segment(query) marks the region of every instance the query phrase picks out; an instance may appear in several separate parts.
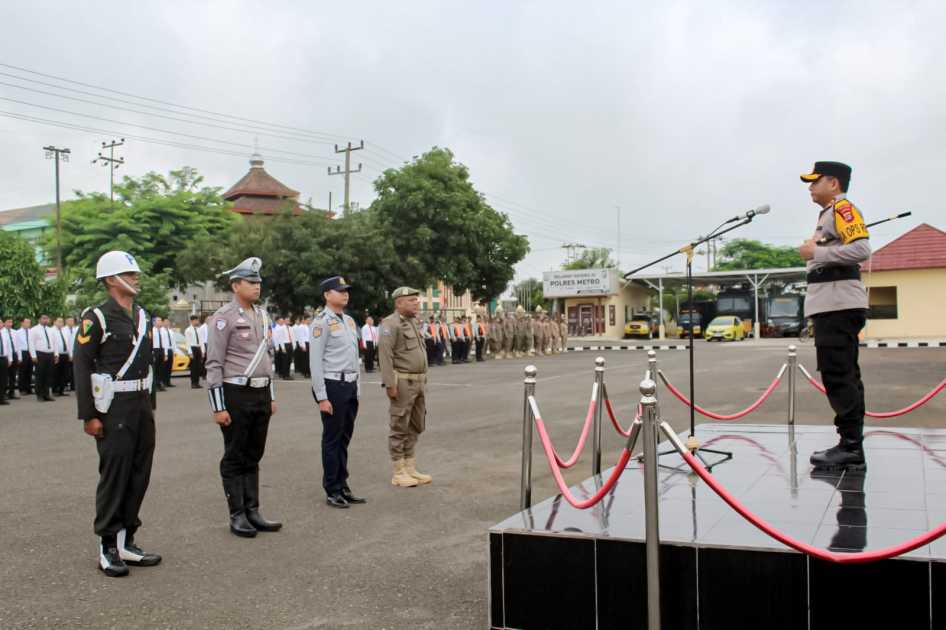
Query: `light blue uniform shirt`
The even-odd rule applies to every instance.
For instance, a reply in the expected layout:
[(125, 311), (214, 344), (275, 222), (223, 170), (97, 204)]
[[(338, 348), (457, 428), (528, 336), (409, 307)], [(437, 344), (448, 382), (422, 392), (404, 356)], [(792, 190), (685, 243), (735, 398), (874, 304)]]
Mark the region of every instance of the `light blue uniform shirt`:
[[(354, 320), (346, 314), (339, 315), (327, 308), (313, 320), (310, 331), (311, 335), (309, 358), (312, 384), (312, 389), (316, 398), (320, 402), (327, 399), (325, 383), (325, 374), (331, 374), (333, 379), (339, 380), (338, 373), (349, 374), (359, 374), (358, 343), (358, 331)], [(360, 397), (360, 383), (358, 383), (358, 393)]]

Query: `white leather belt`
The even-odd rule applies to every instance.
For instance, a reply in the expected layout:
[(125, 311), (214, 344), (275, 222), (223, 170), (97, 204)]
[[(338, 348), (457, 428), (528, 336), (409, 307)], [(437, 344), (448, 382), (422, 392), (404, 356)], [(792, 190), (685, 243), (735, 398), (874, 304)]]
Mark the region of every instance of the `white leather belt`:
[(242, 376), (230, 377), (222, 379), (224, 383), (242, 386), (245, 386), (258, 389), (268, 387), (270, 383), (270, 377), (253, 377), (253, 378)]
[(152, 385), (153, 379), (149, 373), (149, 376), (143, 379), (113, 381), (112, 386), (114, 392), (133, 392), (150, 390)]
[(359, 373), (355, 372), (327, 372), (323, 375), (325, 379), (337, 381), (353, 382), (358, 381)]

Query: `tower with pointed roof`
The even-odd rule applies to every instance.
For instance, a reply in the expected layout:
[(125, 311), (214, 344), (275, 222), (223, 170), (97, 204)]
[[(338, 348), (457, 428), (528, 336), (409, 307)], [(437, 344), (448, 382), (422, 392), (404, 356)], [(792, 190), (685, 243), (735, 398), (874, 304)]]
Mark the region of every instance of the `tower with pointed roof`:
[(249, 172), (245, 175), (223, 195), (226, 200), (233, 202), (233, 211), (243, 215), (258, 216), (273, 216), (289, 208), (295, 216), (303, 213), (298, 201), (299, 192), (288, 187), (273, 177), (264, 169), (262, 156), (258, 152), (251, 155)]

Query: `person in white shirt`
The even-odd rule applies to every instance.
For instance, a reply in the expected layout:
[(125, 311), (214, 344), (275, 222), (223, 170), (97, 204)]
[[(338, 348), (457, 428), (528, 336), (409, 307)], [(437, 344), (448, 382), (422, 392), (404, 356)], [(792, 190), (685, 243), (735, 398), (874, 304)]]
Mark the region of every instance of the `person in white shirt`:
[(364, 348), (364, 364), (366, 372), (373, 372), (376, 361), (378, 342), (378, 327), (374, 325), (374, 321), (372, 317), (368, 316), (364, 325), (361, 329), (361, 338)]
[(30, 319), (25, 318), (21, 320), (20, 327), (14, 331), (14, 348), (19, 362), (18, 387), (21, 394), (29, 395), (33, 392), (32, 381), (33, 364), (29, 350), (29, 333), (32, 323)]
[(67, 373), (72, 371), (71, 354), (67, 337), (63, 318), (59, 317), (54, 320), (54, 326), (51, 328), (54, 348), (58, 356), (58, 360), (53, 371), (52, 384), (52, 391), (55, 396), (66, 396), (65, 390), (67, 383)]
[(37, 325), (31, 328), (29, 332), (29, 356), (36, 369), (36, 379), (35, 390), (38, 401), (53, 401), (50, 391), (53, 371), (58, 363), (59, 354), (53, 341), (55, 332), (49, 325), (49, 316), (44, 314)]
[(70, 391), (75, 391), (75, 386), (72, 361), (73, 361), (76, 330), (75, 320), (72, 316), (65, 319), (65, 325), (63, 331), (66, 337), (69, 366), (65, 373), (66, 383)]
[(13, 338), (4, 321), (0, 320), (0, 405), (10, 405), (7, 399), (8, 391), (9, 368), (13, 361), (14, 352), (13, 347)]
[(196, 389), (201, 388), (200, 381), (202, 374), (203, 362), (204, 356), (203, 347), (200, 341), (199, 329), (198, 325), (199, 317), (195, 314), (190, 316), (190, 325), (186, 328), (185, 333), (186, 343), (190, 360), (189, 370), (192, 389)]
[(174, 358), (174, 351), (176, 347), (176, 343), (174, 339), (174, 333), (171, 327), (171, 322), (169, 318), (165, 318), (160, 332), (162, 336), (162, 344), (165, 354), (165, 359), (163, 375), (164, 386), (167, 388), (175, 387), (171, 380)]
[(292, 327), (293, 336), (295, 340), (294, 361), (296, 372), (301, 374), (308, 378), (310, 376), (309, 363), (309, 349), (310, 335), (308, 327), (309, 318), (304, 319), (300, 318), (297, 324)]
[(14, 330), (12, 317), (4, 319), (4, 325), (11, 353), (11, 360), (8, 365), (8, 369), (7, 392), (6, 396), (7, 400), (12, 400), (19, 399), (17, 392), (17, 378), (20, 362), (20, 358), (16, 342), (16, 331)]
[(292, 343), (284, 317), (278, 317), (272, 333), (272, 341), (274, 345), (276, 353), (275, 362), (275, 369), (280, 378), (287, 380), (291, 380), (290, 368), (291, 370)]
[(153, 365), (154, 380), (157, 391), (165, 391), (163, 376), (166, 353), (163, 344), (163, 336), (160, 331), (162, 330), (162, 318), (155, 317), (153, 323), (152, 335)]

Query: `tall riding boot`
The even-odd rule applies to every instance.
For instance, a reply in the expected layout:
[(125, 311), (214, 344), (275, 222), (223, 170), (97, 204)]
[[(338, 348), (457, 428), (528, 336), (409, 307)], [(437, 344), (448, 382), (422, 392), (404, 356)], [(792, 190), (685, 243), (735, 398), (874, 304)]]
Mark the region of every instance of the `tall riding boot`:
[(233, 534), (243, 537), (256, 537), (257, 531), (248, 520), (245, 512), (244, 493), (244, 480), (241, 476), (233, 479), (224, 480), (223, 484), (228, 503), (230, 518), (230, 529)]
[(248, 474), (243, 477), (244, 483), (245, 511), (246, 517), (250, 524), (258, 531), (273, 532), (278, 531), (282, 526), (281, 522), (267, 520), (259, 513), (259, 472)]

